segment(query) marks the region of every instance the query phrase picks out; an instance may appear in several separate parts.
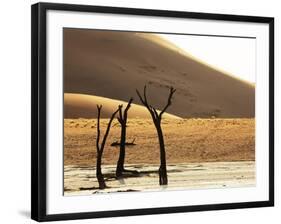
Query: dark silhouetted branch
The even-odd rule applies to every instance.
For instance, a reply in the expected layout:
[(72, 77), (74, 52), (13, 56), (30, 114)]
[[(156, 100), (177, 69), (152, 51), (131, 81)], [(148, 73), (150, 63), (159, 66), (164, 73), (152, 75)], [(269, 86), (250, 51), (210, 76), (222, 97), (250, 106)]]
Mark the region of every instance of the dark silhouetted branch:
[(119, 109), (118, 109), (113, 113), (107, 126), (107, 128), (101, 144), (101, 145), (99, 144), (100, 138), (100, 120), (102, 105), (97, 105), (98, 114), (97, 119), (97, 131), (96, 146), (97, 152), (96, 171), (96, 175), (99, 185), (99, 189), (103, 189), (107, 187), (106, 186), (102, 172), (101, 168), (103, 151), (104, 151), (104, 147), (110, 130), (111, 124), (115, 116)]
[(166, 166), (166, 157), (165, 150), (164, 137), (162, 132), (161, 123), (162, 116), (163, 114), (171, 104), (172, 102), (172, 97), (176, 90), (172, 87), (170, 88), (170, 92), (168, 97), (167, 104), (166, 104), (161, 112), (157, 112), (156, 108), (149, 104), (146, 93), (146, 86), (144, 86), (143, 95), (143, 97), (137, 89), (136, 92), (139, 98), (143, 105), (147, 108), (150, 113), (157, 131), (159, 143), (160, 153), (160, 157), (159, 178), (159, 184), (162, 185), (166, 185), (168, 184), (168, 180)]
[(123, 105), (119, 105), (119, 115), (118, 120), (121, 126), (120, 143), (116, 142), (111, 144), (114, 145), (119, 145), (120, 147), (119, 159), (118, 160), (116, 170), (116, 176), (117, 178), (122, 177), (123, 173), (125, 169), (124, 167), (125, 157), (125, 147), (128, 145), (135, 145), (126, 142), (126, 131), (127, 125), (128, 111), (131, 106), (131, 104), (133, 100), (131, 97), (124, 111), (122, 111)]

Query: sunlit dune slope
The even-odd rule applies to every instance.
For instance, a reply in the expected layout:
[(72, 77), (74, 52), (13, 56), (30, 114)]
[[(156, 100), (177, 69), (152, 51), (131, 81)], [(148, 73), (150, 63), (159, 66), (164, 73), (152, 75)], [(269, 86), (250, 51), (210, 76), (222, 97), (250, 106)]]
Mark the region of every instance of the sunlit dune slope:
[[(118, 105), (123, 105), (123, 109), (127, 106), (127, 102), (122, 101), (118, 100), (114, 100), (107, 98), (95, 96), (86, 95), (82, 94), (64, 94), (64, 118), (97, 118), (97, 104), (102, 105), (102, 109), (101, 116), (103, 118), (107, 118), (111, 116), (114, 111), (118, 108)], [(129, 118), (150, 118), (150, 114), (145, 107), (132, 103), (128, 115)], [(167, 113), (163, 113), (163, 118), (176, 118), (180, 119), (181, 118)]]

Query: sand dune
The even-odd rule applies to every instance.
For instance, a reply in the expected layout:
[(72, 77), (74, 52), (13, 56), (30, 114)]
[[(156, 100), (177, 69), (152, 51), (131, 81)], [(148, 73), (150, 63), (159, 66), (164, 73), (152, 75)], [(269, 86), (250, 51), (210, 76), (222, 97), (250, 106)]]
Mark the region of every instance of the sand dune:
[(149, 37), (148, 34), (137, 34), (130, 32), (118, 32), (77, 29), (64, 29), (64, 89), (65, 93), (72, 93), (85, 94), (105, 97), (126, 102), (130, 97), (134, 97), (136, 104), (141, 104), (136, 95), (135, 88), (142, 89), (146, 83), (148, 86), (148, 97), (151, 102), (158, 109), (162, 108), (166, 101), (169, 86), (174, 86), (177, 90), (174, 96), (173, 105), (169, 108), (167, 112), (181, 117), (224, 117), (241, 118), (254, 117), (255, 105), (255, 88), (252, 84), (241, 81), (222, 72), (214, 69), (195, 59), (187, 54), (183, 54), (167, 41)]
[[(126, 108), (127, 102), (122, 101), (118, 100), (113, 100), (108, 98), (88, 95), (80, 94), (68, 94), (64, 94), (64, 118), (97, 118), (97, 110), (96, 105), (99, 104), (103, 105), (101, 116), (103, 118), (107, 118), (111, 116), (114, 111), (118, 108), (118, 105), (122, 105)], [(128, 118), (150, 118), (150, 114), (145, 107), (138, 105), (132, 103), (131, 107), (128, 113)], [(163, 118), (181, 118), (167, 113), (163, 113)]]

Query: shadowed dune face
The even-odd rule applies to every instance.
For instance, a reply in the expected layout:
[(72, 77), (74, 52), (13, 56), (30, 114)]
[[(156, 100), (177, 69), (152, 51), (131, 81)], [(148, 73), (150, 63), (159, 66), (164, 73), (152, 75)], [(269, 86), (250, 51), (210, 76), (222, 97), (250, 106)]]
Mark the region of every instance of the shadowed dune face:
[[(177, 89), (173, 99), (172, 105), (167, 112), (180, 117), (209, 117), (213, 116), (220, 117), (254, 117), (255, 101), (255, 86), (241, 81), (226, 75), (203, 64), (186, 55), (182, 55), (176, 51), (174, 46), (169, 47), (169, 43), (164, 40), (158, 43), (155, 39), (147, 38), (146, 34), (138, 34), (131, 32), (119, 32), (73, 29), (66, 28), (64, 31), (64, 93), (70, 93), (85, 94), (109, 98), (126, 102), (130, 97), (134, 97), (134, 104), (141, 104), (134, 89), (138, 88), (141, 92), (144, 85), (148, 84), (148, 98), (152, 105), (155, 105), (157, 109), (161, 109), (166, 103), (170, 85)], [(72, 101), (65, 101), (67, 116), (82, 117), (79, 113), (83, 110), (77, 110), (71, 114), (69, 108), (74, 108), (70, 102), (76, 102), (76, 110), (77, 108), (77, 102), (73, 98)], [(84, 113), (88, 113), (87, 110), (85, 106)]]

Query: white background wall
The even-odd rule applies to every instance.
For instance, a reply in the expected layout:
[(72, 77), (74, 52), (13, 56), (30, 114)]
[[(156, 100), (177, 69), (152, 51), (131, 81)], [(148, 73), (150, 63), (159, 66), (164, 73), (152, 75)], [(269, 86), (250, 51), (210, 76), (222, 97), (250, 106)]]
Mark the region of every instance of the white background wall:
[[(15, 0), (11, 1), (1, 1), (0, 11), (0, 124), (0, 223), (35, 223), (29, 218), (30, 212), (30, 5), (36, 1)], [(279, 76), (280, 70), (280, 31), (280, 5), (278, 0), (269, 0), (265, 1), (255, 0), (192, 0), (138, 0), (72, 0), (64, 1), (59, 2), (69, 3), (146, 8), (202, 12), (266, 16), (275, 17), (275, 86), (275, 102), (276, 108), (275, 129), (276, 185), (276, 206), (271, 208), (241, 209), (237, 210), (202, 212), (191, 213), (111, 218), (92, 220), (78, 220), (59, 223), (93, 223), (100, 224), (119, 223), (126, 224), (133, 223), (137, 224), (142, 223), (225, 223), (229, 224), (246, 223), (280, 223), (281, 215), (280, 180), (280, 149), (281, 145), (280, 136), (280, 117), (281, 111), (280, 100), (281, 94), (280, 89), (281, 81)]]

